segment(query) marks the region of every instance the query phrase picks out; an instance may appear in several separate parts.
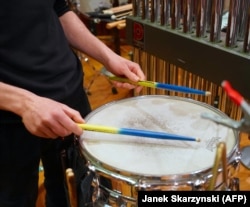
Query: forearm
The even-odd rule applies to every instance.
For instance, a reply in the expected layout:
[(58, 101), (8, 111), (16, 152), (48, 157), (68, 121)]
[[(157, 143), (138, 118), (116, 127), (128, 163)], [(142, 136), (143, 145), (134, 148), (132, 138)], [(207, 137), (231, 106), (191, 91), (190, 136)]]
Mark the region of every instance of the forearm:
[(30, 92), (26, 90), (0, 82), (0, 109), (3, 110), (10, 111), (16, 114), (21, 116), (22, 112), (23, 111), (24, 111), (29, 101), (30, 103), (32, 99), (32, 97), (35, 95)]
[(67, 136), (72, 133), (78, 135), (82, 135), (82, 129), (75, 124), (75, 122), (79, 123), (83, 123), (84, 121), (78, 111), (72, 109), (65, 105), (47, 98), (38, 96), (26, 90), (0, 82), (0, 110), (4, 110), (13, 112), (21, 117), (23, 122), (26, 127), (31, 133), (40, 137), (52, 138), (63, 137)]
[(103, 64), (107, 64), (111, 57), (112, 56), (117, 55), (101, 41), (91, 33), (81, 20), (72, 12), (68, 12), (61, 17), (60, 16), (60, 20), (64, 29), (65, 34), (71, 46), (81, 51), (99, 61), (103, 63)]
[[(77, 49), (90, 56), (104, 65), (107, 70), (112, 73), (119, 76), (124, 76), (133, 81), (136, 82), (139, 80), (144, 80), (145, 76), (138, 64), (120, 56), (114, 52), (96, 37), (88, 30), (81, 20), (77, 17), (75, 13), (71, 12), (66, 12), (60, 19), (62, 25), (66, 36), (71, 46)], [(116, 86), (118, 87), (131, 88), (129, 89), (135, 88), (135, 86), (127, 83), (116, 83)], [(138, 92), (142, 89), (139, 87), (135, 90)]]

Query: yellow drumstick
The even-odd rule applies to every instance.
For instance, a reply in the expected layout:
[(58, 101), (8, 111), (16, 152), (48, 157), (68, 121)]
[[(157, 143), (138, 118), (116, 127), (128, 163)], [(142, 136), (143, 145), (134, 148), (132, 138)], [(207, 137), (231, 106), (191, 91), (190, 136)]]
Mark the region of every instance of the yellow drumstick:
[(154, 88), (158, 88), (167, 90), (171, 90), (180, 92), (187, 93), (198, 94), (207, 96), (212, 94), (208, 91), (204, 91), (195, 89), (182, 86), (168, 84), (156, 82), (148, 81), (142, 81), (134, 82), (128, 79), (115, 76), (108, 76), (110, 80), (112, 80), (122, 82), (126, 82), (132, 84), (137, 85)]
[(144, 137), (148, 138), (165, 139), (173, 140), (186, 141), (195, 141), (200, 142), (200, 140), (199, 138), (195, 138), (183, 136), (172, 134), (162, 132), (158, 132), (145, 130), (134, 129), (128, 128), (118, 128), (107, 126), (96, 125), (88, 124), (78, 124), (78, 126), (85, 130), (92, 131), (108, 133), (115, 134), (127, 135), (134, 136)]

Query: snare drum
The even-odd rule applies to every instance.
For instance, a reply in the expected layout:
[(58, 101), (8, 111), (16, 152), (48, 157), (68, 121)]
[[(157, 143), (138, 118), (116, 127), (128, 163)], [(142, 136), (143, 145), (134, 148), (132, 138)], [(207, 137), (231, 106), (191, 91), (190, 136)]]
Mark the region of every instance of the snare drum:
[[(215, 124), (214, 122), (201, 118), (201, 113), (208, 113), (215, 114), (219, 116), (226, 117), (224, 113), (207, 104), (184, 98), (155, 95), (149, 95), (129, 98), (107, 104), (95, 110), (86, 117), (87, 123), (92, 124), (110, 126), (120, 128), (128, 128), (158, 131), (198, 138), (200, 138), (200, 142), (165, 140), (132, 136), (85, 131), (79, 139), (82, 153), (89, 163), (89, 169), (95, 172), (96, 176), (95, 183), (97, 187), (95, 200), (100, 200), (105, 198), (108, 203), (114, 202), (118, 206), (136, 206), (138, 190), (206, 190), (211, 179), (216, 152), (218, 142), (225, 142), (227, 153), (228, 182), (231, 182), (236, 171), (239, 161), (239, 147), (238, 134), (233, 130), (223, 126)], [(219, 190), (222, 183), (221, 176), (222, 172), (221, 167), (218, 173), (218, 180), (216, 184), (215, 190)]]

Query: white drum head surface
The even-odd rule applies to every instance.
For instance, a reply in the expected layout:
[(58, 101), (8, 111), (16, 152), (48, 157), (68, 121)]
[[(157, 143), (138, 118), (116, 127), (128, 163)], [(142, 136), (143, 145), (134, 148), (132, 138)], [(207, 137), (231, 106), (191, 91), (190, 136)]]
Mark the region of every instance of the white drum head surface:
[(166, 140), (105, 133), (85, 131), (80, 138), (80, 142), (83, 151), (87, 152), (92, 158), (99, 162), (112, 167), (118, 170), (136, 174), (157, 176), (166, 175), (190, 173), (213, 167), (216, 152), (217, 142), (226, 142), (227, 155), (231, 152), (236, 142), (234, 131), (224, 126), (218, 125), (211, 121), (201, 118), (201, 113), (209, 113), (221, 116), (225, 116), (224, 114), (206, 104), (183, 98), (171, 98), (167, 96), (152, 96), (146, 96), (130, 98), (105, 105), (92, 112), (85, 120), (89, 124), (101, 125), (120, 128), (129, 128), (155, 131), (200, 138), (201, 142)]

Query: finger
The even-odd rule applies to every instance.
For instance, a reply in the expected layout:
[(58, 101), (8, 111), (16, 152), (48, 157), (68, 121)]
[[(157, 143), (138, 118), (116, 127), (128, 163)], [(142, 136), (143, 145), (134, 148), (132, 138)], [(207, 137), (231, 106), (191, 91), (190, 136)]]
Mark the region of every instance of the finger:
[(85, 123), (85, 120), (84, 120), (79, 112), (73, 109), (68, 107), (65, 105), (63, 108), (65, 114), (73, 120), (78, 123)]
[(40, 125), (39, 132), (44, 137), (56, 138), (57, 137), (64, 137), (69, 135), (73, 133), (78, 133), (79, 135), (82, 131), (82, 129), (74, 129), (76, 124), (75, 123), (67, 114), (62, 111), (60, 112), (62, 113), (54, 114), (53, 118), (45, 119), (43, 119), (42, 124), (41, 122), (38, 126)]
[(141, 92), (143, 87), (141, 86), (139, 86), (135, 88), (135, 91), (136, 93), (140, 93)]
[(68, 128), (71, 132), (72, 133), (78, 136), (80, 136), (83, 132), (82, 128), (79, 127), (76, 123), (72, 121), (70, 125), (66, 127), (68, 127)]
[(30, 133), (36, 136), (44, 138), (57, 138), (58, 136), (58, 134), (54, 133), (46, 124), (42, 124), (36, 120), (35, 120), (33, 124), (27, 124), (27, 123), (23, 118), (23, 122), (28, 131), (30, 131)]
[(132, 62), (131, 66), (130, 64), (129, 66), (129, 70), (127, 74), (126, 72), (126, 76), (132, 80), (134, 81), (145, 80), (145, 76), (139, 65), (139, 64)]
[(59, 135), (53, 132), (50, 128), (46, 127), (45, 127), (42, 129), (38, 130), (35, 134), (40, 137), (45, 138), (49, 138), (54, 139), (59, 137)]
[(85, 123), (84, 119), (81, 116), (79, 112), (72, 109), (66, 106), (64, 108), (64, 112), (66, 116), (64, 116), (58, 120), (61, 120), (59, 121), (62, 126), (72, 133), (73, 133), (79, 136), (80, 135), (81, 135), (83, 131), (76, 123)]
[(133, 73), (129, 68), (128, 70), (124, 70), (124, 76), (125, 76), (130, 80), (136, 82), (137, 82), (141, 79), (140, 78), (137, 74)]
[(134, 89), (136, 86), (132, 84), (126, 83), (117, 82), (113, 82), (113, 85), (118, 88), (119, 88)]
[(123, 83), (115, 81), (112, 81), (115, 87), (124, 88), (131, 89), (135, 89), (136, 94), (137, 93), (141, 93), (139, 92), (141, 91), (143, 87), (142, 86), (138, 86), (131, 84), (127, 83)]
[(144, 73), (139, 66), (138, 64), (138, 68), (134, 69), (136, 70), (131, 72), (135, 72), (133, 73), (136, 74), (139, 78), (139, 80), (146, 80), (145, 74)]
[(81, 135), (82, 134), (82, 130), (70, 117), (66, 116), (62, 116), (59, 120), (58, 118), (58, 123), (54, 123), (52, 129), (51, 127), (51, 131), (59, 136), (64, 137), (69, 135), (73, 133), (77, 135)]
[(58, 136), (56, 137), (66, 137), (72, 134), (72, 132), (71, 131), (66, 129), (63, 127), (62, 126), (60, 131), (57, 131), (53, 129), (51, 129), (52, 132)]

